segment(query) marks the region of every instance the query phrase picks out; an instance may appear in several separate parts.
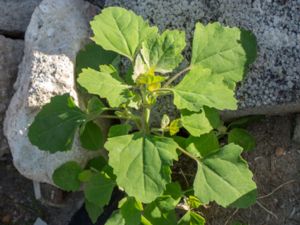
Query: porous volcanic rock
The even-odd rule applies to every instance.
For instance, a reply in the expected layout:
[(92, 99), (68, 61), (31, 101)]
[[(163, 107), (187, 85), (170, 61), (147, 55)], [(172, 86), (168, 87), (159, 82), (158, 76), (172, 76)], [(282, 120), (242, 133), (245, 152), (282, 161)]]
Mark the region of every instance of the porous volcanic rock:
[[(245, 79), (239, 87), (236, 93), (239, 100), (239, 109), (244, 110), (242, 115), (261, 113), (273, 114), (278, 113), (286, 113), (287, 108), (291, 112), (300, 111), (300, 12), (300, 0), (289, 1), (285, 0), (218, 0), (171, 0), (167, 1), (161, 0), (106, 0), (106, 6), (113, 6), (118, 5), (132, 10), (150, 21), (150, 23), (155, 24), (162, 30), (168, 28), (175, 28), (185, 30), (188, 44), (185, 53), (186, 59), (190, 60), (190, 45), (195, 23), (199, 21), (205, 24), (209, 22), (218, 21), (225, 25), (243, 28), (251, 31), (256, 35), (258, 44), (258, 56), (256, 62), (251, 66), (250, 70)], [(171, 103), (170, 99), (165, 98), (159, 109), (160, 114), (174, 112), (174, 108)], [(268, 110), (264, 110), (264, 106), (268, 106)], [(230, 116), (237, 117), (239, 113)]]
[(60, 152), (53, 154), (40, 150), (29, 142), (27, 135), (28, 127), (32, 122), (35, 116), (44, 104), (48, 103), (52, 96), (69, 92), (78, 103), (78, 97), (76, 91), (75, 85), (74, 64), (77, 52), (86, 44), (90, 35), (89, 21), (97, 13), (99, 9), (89, 3), (82, 0), (43, 0), (35, 10), (25, 35), (25, 47), (23, 60), (20, 66), (17, 80), (15, 84), (16, 92), (10, 104), (6, 114), (4, 129), (13, 157), (14, 164), (21, 174), (33, 180), (41, 182), (52, 183), (52, 172), (65, 161), (74, 160), (84, 165), (93, 154), (81, 148), (77, 138), (74, 142), (72, 151), (64, 152)]
[(0, 35), (0, 158), (4, 153), (8, 152), (8, 145), (6, 140), (3, 134), (3, 124), (2, 126), (4, 120), (5, 112), (7, 108), (14, 91), (13, 87), (13, 83), (15, 82), (17, 76), (18, 66), (22, 59), (23, 53), (23, 49), (24, 45), (23, 40), (16, 40), (10, 39)]
[(3, 34), (11, 36), (18, 36), (23, 35), (30, 21), (31, 16), (35, 8), (41, 1), (42, 0), (0, 0), (0, 33)]

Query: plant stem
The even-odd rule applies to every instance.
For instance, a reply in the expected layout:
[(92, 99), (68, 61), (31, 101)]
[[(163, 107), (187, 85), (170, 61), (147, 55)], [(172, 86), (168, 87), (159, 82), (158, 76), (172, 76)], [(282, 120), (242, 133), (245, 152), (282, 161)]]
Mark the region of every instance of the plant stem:
[(163, 87), (167, 87), (175, 80), (186, 72), (190, 70), (191, 68), (190, 66), (182, 70), (169, 79), (163, 86)]
[(121, 117), (110, 115), (102, 115), (96, 118), (100, 118), (115, 119), (131, 119), (126, 117)]
[(147, 96), (147, 91), (144, 86), (140, 89), (142, 100), (142, 131), (144, 134), (148, 134), (150, 133), (149, 124), (151, 109), (149, 105), (147, 103), (146, 94)]
[(187, 151), (179, 146), (177, 148), (184, 154), (189, 157), (193, 159), (198, 162), (199, 162), (199, 159), (191, 154)]
[(161, 88), (151, 91), (154, 92), (167, 92), (167, 91), (171, 92), (172, 90), (169, 88)]
[(145, 126), (145, 130), (148, 135), (149, 132), (149, 127), (150, 113), (151, 113), (150, 108), (149, 109), (146, 105), (144, 108), (144, 112)]
[(119, 108), (105, 108), (102, 110), (107, 111), (116, 111), (121, 109)]

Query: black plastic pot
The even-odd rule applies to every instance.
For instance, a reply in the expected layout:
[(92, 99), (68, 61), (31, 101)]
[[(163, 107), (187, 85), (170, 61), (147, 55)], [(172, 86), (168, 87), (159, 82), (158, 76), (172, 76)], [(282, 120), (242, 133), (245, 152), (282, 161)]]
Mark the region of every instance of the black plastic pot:
[(105, 207), (104, 206), (104, 211), (97, 221), (96, 224), (93, 224), (89, 218), (89, 217), (85, 209), (84, 205), (75, 213), (70, 222), (69, 225), (104, 225), (105, 223), (111, 215), (118, 207), (118, 203), (124, 196), (123, 192), (122, 192), (117, 189), (116, 188), (113, 192), (112, 197), (109, 204)]

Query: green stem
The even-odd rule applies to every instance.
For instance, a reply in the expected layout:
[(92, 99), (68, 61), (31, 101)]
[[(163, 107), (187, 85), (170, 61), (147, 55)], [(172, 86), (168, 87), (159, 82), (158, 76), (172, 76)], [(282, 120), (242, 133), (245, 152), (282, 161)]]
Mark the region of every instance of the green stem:
[(115, 111), (120, 110), (120, 108), (103, 108), (103, 111)]
[(167, 87), (174, 81), (179, 77), (185, 73), (186, 72), (190, 70), (191, 68), (190, 66), (182, 70), (169, 79), (163, 86), (163, 87)]
[(143, 106), (143, 129), (145, 134), (148, 134), (149, 132), (149, 128), (150, 112), (150, 108), (146, 107), (148, 106)]
[(102, 115), (96, 118), (100, 118), (115, 119), (131, 119), (127, 117), (122, 117), (110, 115)]
[(185, 194), (190, 192), (194, 190), (195, 189), (192, 188), (188, 189), (182, 192)]
[(179, 146), (177, 148), (184, 154), (189, 157), (193, 159), (198, 162), (199, 162), (199, 159), (191, 154), (187, 151)]
[(142, 103), (142, 131), (144, 134), (148, 134), (150, 133), (149, 124), (151, 109), (149, 105), (147, 103), (146, 95), (147, 90), (143, 87), (139, 90), (141, 91)]

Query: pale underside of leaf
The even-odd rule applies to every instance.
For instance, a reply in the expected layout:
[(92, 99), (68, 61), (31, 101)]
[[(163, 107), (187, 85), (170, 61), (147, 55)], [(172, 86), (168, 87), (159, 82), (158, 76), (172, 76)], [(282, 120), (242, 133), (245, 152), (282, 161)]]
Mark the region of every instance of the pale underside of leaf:
[(128, 86), (122, 83), (116, 79), (111, 76), (111, 74), (97, 71), (89, 68), (90, 69), (83, 69), (79, 76), (77, 80), (79, 84), (83, 87), (91, 94), (95, 94), (99, 96), (108, 100), (110, 106), (113, 107), (117, 107), (122, 103), (126, 102), (127, 101), (126, 94), (128, 90)]
[(202, 110), (201, 112), (197, 113), (191, 112), (187, 110), (182, 110), (181, 113), (181, 119), (183, 127), (192, 135), (195, 136), (199, 136), (206, 133), (210, 132), (213, 128), (206, 116), (204, 111)]
[(176, 86), (172, 90), (174, 94), (174, 104), (180, 109), (187, 109), (191, 111), (198, 112), (201, 110), (204, 105), (207, 106), (222, 110), (225, 109), (237, 109), (237, 101), (234, 96), (234, 91), (228, 88), (228, 87), (224, 82), (222, 76), (211, 76), (211, 69), (205, 69), (199, 66), (194, 66), (185, 76), (181, 82)]
[(200, 23), (196, 24), (193, 42), (192, 55), (192, 65), (199, 65), (211, 69), (213, 75), (219, 75), (224, 77), (227, 82), (237, 82), (242, 80), (246, 66), (253, 62), (256, 56), (256, 43), (255, 36), (249, 32), (235, 28), (225, 27), (216, 21), (215, 23), (211, 23), (205, 26)]
[(185, 33), (177, 30), (167, 30), (160, 35), (153, 36), (152, 38), (148, 38), (145, 42), (143, 42), (141, 53), (145, 62), (149, 69), (153, 67), (156, 72), (165, 73), (170, 72), (176, 68), (183, 59), (181, 53), (185, 46)]
[(149, 27), (148, 23), (144, 21), (142, 17), (138, 16), (133, 12), (119, 7), (109, 7), (102, 10), (101, 14), (97, 15), (91, 23), (91, 26), (94, 33), (94, 37), (92, 38), (96, 43), (104, 48), (104, 49), (113, 51), (127, 57), (133, 62), (137, 49), (141, 46), (142, 41), (153, 34), (157, 33), (157, 27)]

